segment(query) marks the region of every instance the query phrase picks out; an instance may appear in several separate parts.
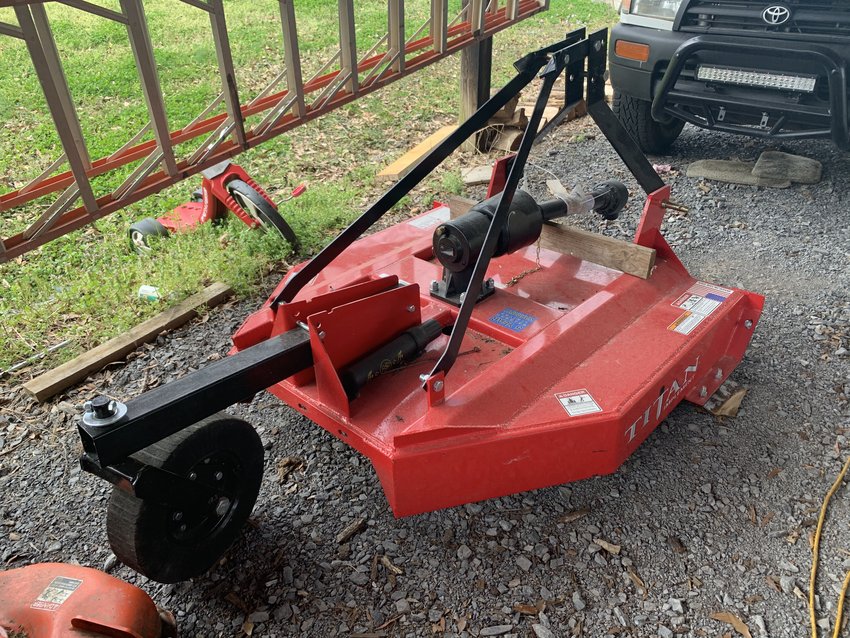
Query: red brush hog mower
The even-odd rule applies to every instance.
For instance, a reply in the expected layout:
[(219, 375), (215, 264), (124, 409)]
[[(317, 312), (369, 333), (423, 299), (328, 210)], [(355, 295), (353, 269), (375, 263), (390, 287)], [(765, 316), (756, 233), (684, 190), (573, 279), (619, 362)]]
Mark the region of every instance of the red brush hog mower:
[[(233, 337), (233, 355), (122, 404), (102, 397), (91, 401), (82, 420), (83, 468), (115, 484), (106, 522), (112, 547), (119, 559), (153, 579), (168, 582), (189, 578), (208, 569), (235, 538), (258, 497), (264, 450), (252, 426), (217, 411), (266, 389), (371, 460), (395, 515), (404, 516), (614, 472), (683, 399), (702, 406), (741, 361), (763, 308), (761, 295), (697, 281), (682, 265), (659, 231), (671, 193), (604, 103), (606, 31), (585, 35), (583, 29), (516, 62), (517, 76), (312, 260), (293, 269), (262, 308), (249, 317)], [(586, 192), (540, 202), (517, 188), (553, 84), (565, 72), (570, 106), (585, 98), (589, 112), (648, 195), (634, 243), (619, 242), (552, 223), (561, 217), (593, 210), (608, 218), (616, 217), (628, 197), (624, 185), (608, 181)], [(423, 215), (363, 238), (365, 231), (539, 74), (542, 87), (525, 135), (503, 178), (491, 184), (493, 196), (461, 212), (439, 205)], [(643, 271), (625, 265), (630, 255), (644, 261)], [(579, 257), (579, 244), (597, 246)]]
[[(263, 228), (277, 233), (297, 251), (298, 245), (297, 236), (279, 212), (273, 200), (241, 167), (226, 160), (203, 171), (202, 187), (194, 193), (192, 200), (178, 207), (167, 215), (157, 218), (146, 218), (131, 225), (129, 229), (129, 237), (132, 248), (141, 255), (151, 251), (149, 240), (151, 236), (167, 236), (171, 233), (189, 230), (203, 223), (214, 221), (223, 217), (230, 211), (248, 226), (254, 228)], [(307, 189), (304, 185), (298, 185), (285, 201), (298, 197)]]

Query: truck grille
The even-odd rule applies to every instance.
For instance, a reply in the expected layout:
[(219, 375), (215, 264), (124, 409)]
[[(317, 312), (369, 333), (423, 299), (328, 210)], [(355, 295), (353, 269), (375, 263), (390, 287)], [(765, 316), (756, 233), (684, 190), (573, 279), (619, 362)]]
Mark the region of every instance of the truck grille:
[[(742, 0), (692, 0), (684, 12), (680, 26), (681, 31), (701, 33), (732, 34), (747, 33), (753, 35), (761, 34), (771, 37), (782, 37), (792, 39), (831, 40), (837, 37), (850, 38), (850, 4), (845, 0), (785, 0), (781, 2)], [(781, 5), (791, 10), (791, 18), (782, 25), (770, 25), (761, 17), (767, 7)]]

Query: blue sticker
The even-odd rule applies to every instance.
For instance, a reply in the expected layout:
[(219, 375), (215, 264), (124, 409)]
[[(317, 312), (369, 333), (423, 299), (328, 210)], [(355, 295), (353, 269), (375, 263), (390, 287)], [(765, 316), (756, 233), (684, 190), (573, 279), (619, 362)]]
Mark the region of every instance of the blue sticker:
[(706, 298), (712, 300), (717, 301), (723, 303), (726, 299), (726, 297), (724, 297), (718, 294), (712, 293), (708, 293), (707, 295), (706, 293)]
[(488, 319), (490, 322), (504, 327), (515, 332), (521, 332), (534, 322), (536, 317), (508, 308), (507, 307)]

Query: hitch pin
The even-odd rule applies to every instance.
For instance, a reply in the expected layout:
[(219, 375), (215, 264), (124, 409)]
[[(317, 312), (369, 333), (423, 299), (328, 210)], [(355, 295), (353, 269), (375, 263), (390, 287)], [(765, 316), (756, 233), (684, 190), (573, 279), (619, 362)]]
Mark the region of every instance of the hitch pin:
[(679, 203), (669, 200), (665, 200), (667, 201), (662, 202), (662, 208), (668, 209), (683, 213), (687, 213), (690, 211), (689, 207)]

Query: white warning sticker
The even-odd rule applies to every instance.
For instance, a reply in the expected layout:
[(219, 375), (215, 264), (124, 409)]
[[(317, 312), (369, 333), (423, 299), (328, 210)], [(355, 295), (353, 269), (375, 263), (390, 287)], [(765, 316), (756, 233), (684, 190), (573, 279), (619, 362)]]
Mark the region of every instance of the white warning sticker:
[(408, 222), (410, 225), (420, 229), (427, 229), (449, 220), (450, 216), (450, 209), (446, 206), (442, 206), (442, 207), (435, 209), (431, 212), (420, 216)]
[(701, 282), (696, 282), (672, 304), (674, 308), (679, 308), (686, 311), (667, 328), (670, 330), (685, 335), (689, 334), (710, 315), (719, 308), (728, 297), (733, 294), (732, 290)]
[(56, 577), (51, 582), (31, 605), (31, 608), (52, 611), (56, 611), (74, 592), (82, 584), (83, 580), (64, 577)]
[(712, 299), (706, 298), (696, 295), (685, 294), (677, 301), (676, 306), (682, 309), (705, 315), (710, 314), (719, 307), (722, 302)]
[(702, 314), (689, 311), (687, 311), (672, 323), (667, 329), (681, 334), (688, 335), (701, 323), (706, 319), (707, 315)]
[(555, 395), (569, 416), (573, 417), (602, 412), (602, 408), (599, 405), (592, 397), (587, 390), (582, 389), (567, 392), (559, 393)]

